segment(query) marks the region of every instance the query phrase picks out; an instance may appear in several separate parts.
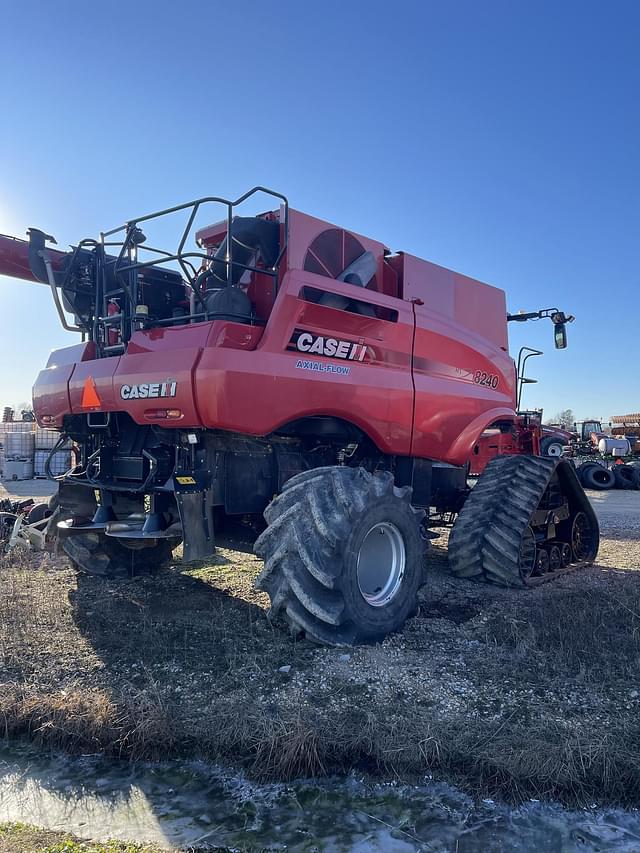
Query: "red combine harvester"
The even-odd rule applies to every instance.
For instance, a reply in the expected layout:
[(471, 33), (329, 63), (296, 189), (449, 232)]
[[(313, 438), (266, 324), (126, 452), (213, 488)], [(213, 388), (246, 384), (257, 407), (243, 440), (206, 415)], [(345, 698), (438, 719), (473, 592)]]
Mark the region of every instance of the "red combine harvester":
[[(182, 541), (185, 560), (206, 559), (214, 550), (216, 527), (232, 515), (263, 525), (254, 549), (266, 562), (256, 584), (270, 595), (273, 615), (285, 616), (292, 630), (318, 642), (336, 644), (377, 641), (398, 628), (415, 609), (431, 527), (453, 522), (449, 545), (450, 568), (455, 575), (517, 586), (538, 582), (595, 558), (599, 537), (597, 521), (569, 461), (539, 457), (540, 422), (516, 413), (516, 369), (508, 353), (505, 294), (493, 287), (295, 211), (281, 194), (257, 187), (235, 201), (209, 197), (134, 220), (62, 253), (46, 246), (53, 239), (31, 228), (28, 241), (0, 237), (0, 273), (49, 284), (62, 324), (82, 335), (82, 343), (54, 352), (33, 386), (34, 408), (39, 425), (57, 429), (78, 446), (78, 465), (60, 479), (54, 525), (66, 553), (80, 570), (110, 577), (159, 566)], [(174, 252), (150, 246), (143, 230), (179, 212), (188, 220)], [(197, 214), (214, 203), (224, 207), (224, 220), (196, 232), (196, 249), (187, 248)], [(237, 216), (239, 206), (259, 193), (272, 197), (276, 208), (257, 216)], [(564, 314), (545, 311), (528, 316), (553, 316), (557, 345), (565, 346)], [(466, 482), (471, 460), (481, 476), (472, 490)]]

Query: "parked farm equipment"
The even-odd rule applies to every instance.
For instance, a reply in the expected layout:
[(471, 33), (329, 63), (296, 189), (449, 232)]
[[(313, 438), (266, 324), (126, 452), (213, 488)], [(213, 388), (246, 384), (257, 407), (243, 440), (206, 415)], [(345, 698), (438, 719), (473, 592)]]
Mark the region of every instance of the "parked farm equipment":
[(630, 444), (631, 452), (635, 454), (640, 454), (640, 413), (633, 413), (631, 414), (613, 416), (611, 419), (611, 433), (612, 437), (626, 439)]
[(23, 545), (36, 550), (46, 550), (49, 524), (53, 512), (46, 503), (35, 503), (33, 499), (28, 499), (17, 501), (6, 499), (0, 501), (0, 553), (7, 553), (17, 547)]
[(552, 425), (545, 425), (540, 445), (542, 455), (571, 457), (576, 465), (577, 476), (584, 487), (595, 490), (622, 489), (640, 489), (640, 462), (634, 460), (634, 456), (640, 449), (640, 414), (612, 417), (610, 434), (604, 430), (601, 419), (591, 419), (575, 422), (571, 432)]

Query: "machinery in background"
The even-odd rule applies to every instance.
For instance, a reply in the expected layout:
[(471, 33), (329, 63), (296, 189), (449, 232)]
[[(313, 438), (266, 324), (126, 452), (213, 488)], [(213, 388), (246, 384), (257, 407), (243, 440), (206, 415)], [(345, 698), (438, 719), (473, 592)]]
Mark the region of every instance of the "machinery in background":
[(35, 503), (32, 498), (16, 501), (8, 499), (0, 500), (0, 554), (8, 553), (17, 547), (23, 546), (36, 550), (45, 550), (51, 543), (52, 534), (50, 523), (54, 510), (49, 503)]
[(636, 454), (640, 454), (640, 413), (632, 413), (630, 414), (613, 416), (611, 419), (611, 436), (615, 438), (623, 438), (629, 441), (632, 453)]

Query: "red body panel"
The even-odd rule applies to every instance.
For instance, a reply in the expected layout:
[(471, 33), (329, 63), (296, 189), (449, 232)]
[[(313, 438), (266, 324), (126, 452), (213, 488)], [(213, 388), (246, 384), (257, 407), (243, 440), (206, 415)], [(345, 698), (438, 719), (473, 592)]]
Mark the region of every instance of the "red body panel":
[[(384, 453), (432, 458), (459, 465), (466, 463), (485, 428), (496, 420), (515, 422), (515, 367), (507, 353), (505, 296), (502, 291), (409, 255), (390, 256), (383, 244), (357, 235), (347, 238), (375, 256), (376, 272), (367, 289), (304, 269), (312, 242), (335, 226), (290, 210), (288, 247), (282, 263), (278, 294), (264, 327), (218, 320), (135, 332), (123, 356), (88, 360), (86, 349), (69, 348), (54, 356), (52, 364), (40, 374), (33, 391), (36, 417), (53, 416), (59, 427), (65, 412), (83, 413), (83, 391), (89, 378), (94, 381), (102, 411), (127, 411), (137, 423), (149, 423), (149, 412), (163, 404), (181, 410), (182, 418), (163, 425), (167, 428), (206, 427), (264, 436), (299, 418), (318, 415), (338, 416), (362, 429)], [(175, 395), (165, 400), (123, 399), (122, 387), (140, 383), (175, 383)], [(359, 354), (345, 359), (297, 348), (299, 333), (307, 334), (306, 340), (328, 337)], [(368, 303), (371, 316), (320, 304), (305, 288)], [(248, 291), (252, 294), (265, 276), (255, 274)], [(216, 228), (201, 235), (220, 239)]]
[(543, 437), (552, 436), (556, 436), (563, 439), (566, 444), (579, 438), (578, 434), (575, 432), (566, 430), (562, 428), (548, 425), (543, 425), (541, 429)]
[[(82, 343), (55, 351), (50, 355), (46, 368), (40, 372), (33, 389), (33, 398), (38, 407), (37, 416), (41, 425), (61, 427), (63, 415), (72, 412), (69, 396), (69, 384), (74, 371), (87, 359), (91, 365), (98, 365), (94, 359), (95, 349), (93, 343)], [(41, 419), (46, 418), (46, 423)]]
[[(328, 415), (343, 418), (362, 428), (384, 452), (408, 454), (410, 450), (413, 398), (409, 345), (413, 335), (413, 314), (411, 305), (395, 300), (399, 316), (397, 323), (361, 316), (308, 302), (299, 296), (304, 285), (320, 287), (325, 290), (362, 297), (361, 288), (300, 271), (290, 271), (281, 287), (268, 325), (254, 352), (226, 351), (207, 346), (201, 357), (196, 374), (198, 401), (204, 424), (255, 435), (265, 435), (289, 422), (310, 415)], [(310, 370), (296, 365), (302, 361), (325, 365), (338, 361), (287, 349), (295, 328), (367, 345), (367, 351), (364, 362), (346, 361), (334, 365), (349, 371), (348, 375)], [(393, 300), (373, 292), (367, 295), (372, 303), (387, 307)]]
[(499, 428), (488, 429), (480, 435), (473, 447), (470, 459), (470, 474), (475, 475), (481, 474), (488, 462), (498, 455), (508, 455), (521, 454), (540, 455), (540, 438), (541, 432), (539, 423), (518, 417), (512, 427), (508, 432), (501, 432)]
[(489, 422), (502, 418), (512, 418), (514, 413), (516, 377), (513, 362), (506, 352), (506, 306), (503, 292), (443, 268), (410, 256), (402, 256), (404, 293), (415, 300), (416, 327), (413, 363), (413, 376), (416, 395), (415, 420), (412, 455), (440, 459), (455, 464), (463, 464), (469, 457), (477, 437)]
[[(401, 277), (403, 284), (403, 298), (424, 305), (425, 316), (432, 315), (431, 325), (443, 323), (442, 332), (452, 331), (460, 336), (458, 343), (473, 347), (479, 338), (490, 344), (493, 349), (500, 348), (506, 352), (508, 348), (506, 316), (507, 312), (504, 291), (456, 272), (408, 254), (402, 253), (389, 261)], [(455, 328), (447, 327), (447, 320), (455, 323)], [(475, 335), (469, 340), (469, 332)]]

